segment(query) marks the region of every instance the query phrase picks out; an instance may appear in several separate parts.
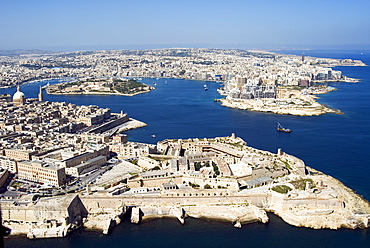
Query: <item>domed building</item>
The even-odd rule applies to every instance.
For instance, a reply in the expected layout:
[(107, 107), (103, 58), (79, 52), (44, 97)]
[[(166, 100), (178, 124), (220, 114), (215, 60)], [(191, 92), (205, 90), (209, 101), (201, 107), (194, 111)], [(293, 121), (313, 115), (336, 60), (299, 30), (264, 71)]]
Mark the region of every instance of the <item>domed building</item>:
[(20, 87), (18, 85), (17, 90), (17, 91), (13, 96), (13, 103), (16, 105), (21, 105), (25, 104), (26, 98), (24, 93), (20, 91)]

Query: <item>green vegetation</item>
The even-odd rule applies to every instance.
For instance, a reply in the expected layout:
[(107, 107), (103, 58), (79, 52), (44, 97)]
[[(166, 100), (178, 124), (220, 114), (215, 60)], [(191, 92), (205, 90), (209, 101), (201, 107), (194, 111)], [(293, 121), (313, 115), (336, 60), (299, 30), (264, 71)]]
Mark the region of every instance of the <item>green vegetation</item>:
[(196, 164), (195, 162), (195, 170), (198, 171), (199, 171), (201, 167), (202, 167), (201, 162), (197, 162)]
[(292, 181), (291, 183), (295, 188), (301, 190), (305, 190), (306, 188), (306, 184), (308, 181), (311, 185), (310, 188), (313, 189), (311, 188), (316, 188), (316, 186), (313, 180), (311, 179), (298, 179), (300, 180)]
[(148, 87), (146, 85), (131, 79), (127, 81), (122, 81), (118, 82), (113, 86), (114, 90), (124, 94), (130, 94), (138, 92), (143, 90), (144, 87)]
[(238, 148), (243, 148), (244, 146), (243, 142), (239, 141), (241, 142), (232, 143), (228, 142), (225, 142), (225, 143)]
[(199, 162), (195, 163), (195, 170), (198, 171), (203, 167), (211, 167), (212, 165), (213, 169), (213, 170), (216, 175), (220, 175), (220, 172), (218, 166), (212, 161), (211, 163), (208, 161), (204, 162)]
[(279, 159), (286, 167), (288, 170), (292, 170), (292, 168), (288, 162), (286, 161), (282, 161), (284, 160)]
[(216, 175), (220, 175), (220, 172), (218, 167), (213, 161), (212, 163), (213, 169)]
[(191, 188), (199, 189), (200, 187), (200, 185), (198, 184), (193, 183), (189, 182), (189, 184), (188, 182), (189, 186), (193, 187)]
[[(82, 86), (91, 83), (96, 83), (101, 86), (109, 88), (112, 93), (116, 91), (123, 94), (134, 94), (146, 90), (148, 86), (137, 81), (132, 79), (128, 80), (124, 79), (106, 79), (99, 78), (95, 79), (85, 79), (77, 81), (57, 84), (49, 87), (49, 91), (47, 92), (53, 93), (57, 92), (62, 93), (64, 90), (74, 86), (81, 86), (81, 90), (79, 87), (73, 90), (73, 92), (77, 93), (86, 91)], [(97, 92), (106, 93), (110, 91), (105, 90), (101, 91), (92, 89), (91, 92)]]
[(272, 190), (278, 193), (285, 194), (286, 194), (290, 191), (292, 190), (289, 186), (283, 185), (280, 185), (273, 187)]
[(62, 91), (63, 90), (68, 87), (75, 86), (73, 85), (78, 85), (82, 82), (76, 81), (72, 82), (70, 82), (58, 84), (58, 90)]
[(204, 189), (212, 189), (212, 188), (209, 184), (205, 184), (207, 185), (204, 185)]
[(24, 184), (20, 182), (13, 182), (11, 185), (12, 187), (17, 188), (22, 186)]

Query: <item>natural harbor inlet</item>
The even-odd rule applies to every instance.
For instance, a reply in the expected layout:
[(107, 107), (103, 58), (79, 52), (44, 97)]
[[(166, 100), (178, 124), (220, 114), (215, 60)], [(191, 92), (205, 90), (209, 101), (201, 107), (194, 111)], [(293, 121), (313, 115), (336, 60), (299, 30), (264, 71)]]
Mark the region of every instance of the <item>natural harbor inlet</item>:
[(329, 82), (358, 82), (359, 80), (347, 77), (340, 71), (331, 69), (336, 66), (366, 66), (361, 60), (318, 58), (303, 55), (299, 56), (280, 54), (262, 51), (248, 51), (236, 49), (193, 49), (176, 48), (172, 49), (138, 50), (123, 50), (63, 53), (59, 54), (45, 54), (44, 60), (37, 60), (38, 55), (23, 55), (29, 59), (18, 64), (19, 56), (7, 57), (5, 63), (15, 69), (3, 74), (2, 87), (9, 87), (27, 82), (31, 80), (39, 80), (53, 78), (76, 78), (71, 81), (45, 87), (48, 94), (61, 94), (65, 95), (86, 94), (94, 94), (98, 95), (109, 94), (127, 95), (132, 96), (137, 94), (149, 92), (155, 88), (155, 82), (150, 86), (137, 82), (143, 77), (180, 78), (185, 79), (215, 81), (223, 84), (217, 92), (227, 97), (214, 101), (220, 101), (223, 106), (254, 111), (306, 116), (321, 115), (327, 113), (334, 113), (341, 114), (340, 110), (331, 108), (317, 102), (316, 94), (325, 94), (336, 89), (325, 84)]
[[(30, 59), (41, 55), (24, 55), (28, 58), (17, 64), (18, 56), (7, 57), (5, 63), (15, 67), (3, 80), (10, 87), (23, 84), (9, 89), (1, 97), (1, 180), (3, 187), (1, 206), (3, 225), (11, 229), (11, 235), (22, 234), (31, 239), (63, 237), (80, 227), (109, 234), (128, 215), (131, 223), (140, 223), (149, 219), (166, 217), (177, 218), (183, 225), (189, 217), (226, 221), (240, 229), (244, 224), (254, 222), (268, 223), (268, 212), (274, 213), (290, 225), (315, 229), (366, 228), (370, 226), (370, 206), (368, 202), (338, 180), (305, 164), (304, 159), (290, 154), (289, 150), (279, 149), (269, 151), (248, 145), (248, 137), (242, 138), (231, 132), (226, 136), (188, 137), (175, 137), (167, 130), (164, 139), (157, 140), (157, 135), (163, 128), (147, 135), (157, 142), (130, 141), (130, 130), (145, 132), (144, 127), (155, 124), (129, 117), (139, 110), (140, 101), (127, 113), (123, 111), (122, 97), (132, 96), (131, 100), (156, 94), (165, 89), (169, 92), (157, 99), (166, 103), (158, 109), (163, 111), (165, 104), (172, 104), (182, 97), (185, 88), (171, 88), (173, 78), (201, 81), (198, 88), (192, 88), (186, 101), (179, 103), (184, 109), (199, 100), (196, 95), (222, 94), (226, 96), (221, 102), (234, 108), (306, 118), (327, 113), (341, 113), (315, 101), (314, 95), (328, 93), (334, 89), (329, 82), (357, 82), (331, 67), (337, 66), (364, 67), (363, 61), (344, 59), (322, 59), (306, 56), (283, 55), (268, 52), (218, 49), (159, 49), (139, 51), (99, 51), (86, 53), (48, 54), (41, 61)], [(287, 139), (300, 130), (286, 128), (275, 121), (273, 130), (279, 131), (277, 137)], [(56, 99), (84, 99), (90, 94), (89, 106)], [(38, 91), (31, 98), (24, 90), (29, 86)], [(101, 106), (95, 105), (98, 99), (114, 99)], [(62, 78), (51, 84), (45, 85), (50, 78)], [(119, 107), (121, 111), (112, 112), (110, 105)], [(207, 100), (207, 104), (221, 105), (217, 102)], [(191, 84), (185, 80), (177, 83), (182, 85)], [(148, 104), (154, 108), (156, 103), (148, 100)], [(37, 85), (33, 85), (28, 80), (36, 80)], [(189, 127), (197, 125), (193, 119)], [(152, 110), (158, 117), (162, 113)], [(241, 115), (245, 111), (239, 110), (236, 114)], [(163, 114), (163, 119), (172, 117)], [(176, 104), (176, 112), (180, 111)]]

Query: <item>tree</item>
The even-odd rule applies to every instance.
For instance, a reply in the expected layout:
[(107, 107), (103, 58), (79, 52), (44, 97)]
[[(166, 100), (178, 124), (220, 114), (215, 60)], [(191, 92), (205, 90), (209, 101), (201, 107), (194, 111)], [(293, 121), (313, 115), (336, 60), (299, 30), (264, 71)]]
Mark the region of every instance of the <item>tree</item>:
[(206, 184), (205, 186), (204, 184), (204, 189), (212, 189), (212, 187), (210, 185)]

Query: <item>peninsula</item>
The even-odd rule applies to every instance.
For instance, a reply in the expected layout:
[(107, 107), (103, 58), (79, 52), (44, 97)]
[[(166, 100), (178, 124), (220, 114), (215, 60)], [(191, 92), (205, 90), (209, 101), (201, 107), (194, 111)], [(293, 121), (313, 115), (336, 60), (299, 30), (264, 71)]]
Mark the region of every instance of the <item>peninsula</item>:
[(90, 79), (88, 78), (75, 81), (56, 84), (47, 86), (46, 89), (47, 94), (71, 95), (80, 94), (98, 94), (121, 95), (132, 96), (143, 93), (149, 92), (154, 89), (154, 87), (146, 85), (135, 80), (131, 79), (116, 79), (112, 78), (108, 79)]
[(155, 144), (131, 142), (119, 131), (146, 125), (141, 122), (130, 119), (126, 113), (112, 114), (108, 108), (103, 109), (96, 106), (78, 106), (61, 102), (44, 102), (42, 90), (36, 99), (27, 99), (19, 87), (13, 98), (5, 95), (1, 98), (0, 145), (0, 183), (5, 191), (1, 196), (2, 215), (3, 225), (11, 229), (13, 234), (25, 234), (30, 238), (62, 237), (79, 227), (102, 230), (106, 234), (121, 221), (122, 216), (129, 213), (133, 224), (150, 218), (173, 217), (184, 223), (187, 217), (214, 219), (228, 221), (239, 228), (245, 223), (259, 221), (264, 223), (268, 221), (267, 212), (273, 212), (289, 224), (313, 228), (368, 228), (370, 224), (370, 204), (334, 178), (306, 166), (302, 160), (279, 150), (275, 153), (249, 147), (246, 142), (233, 134), (227, 137), (180, 139), (163, 140)]
[(325, 94), (336, 89), (322, 85), (318, 85), (318, 86), (306, 88), (307, 87), (276, 87), (276, 98), (256, 98), (246, 99), (232, 98), (220, 88), (219, 93), (228, 96), (222, 99), (217, 99), (214, 101), (219, 101), (223, 106), (240, 109), (262, 112), (268, 112), (278, 114), (290, 115), (309, 116), (320, 115), (328, 113), (342, 114), (341, 110), (330, 108), (317, 102), (315, 94)]

